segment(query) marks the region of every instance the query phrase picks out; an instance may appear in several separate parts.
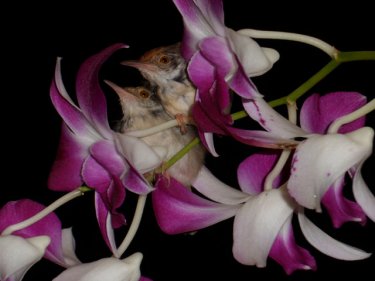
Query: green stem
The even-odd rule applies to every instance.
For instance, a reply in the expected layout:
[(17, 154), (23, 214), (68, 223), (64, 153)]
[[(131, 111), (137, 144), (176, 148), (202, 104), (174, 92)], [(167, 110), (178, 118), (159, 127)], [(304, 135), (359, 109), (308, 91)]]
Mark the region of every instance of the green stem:
[(167, 162), (163, 167), (165, 169), (167, 169), (174, 165), (174, 164), (186, 154), (195, 146), (200, 143), (200, 141), (198, 137), (195, 138), (183, 148), (172, 157)]
[(367, 60), (375, 60), (375, 51), (355, 51), (351, 52), (342, 52), (338, 53), (337, 57), (337, 61), (342, 62), (362, 61)]

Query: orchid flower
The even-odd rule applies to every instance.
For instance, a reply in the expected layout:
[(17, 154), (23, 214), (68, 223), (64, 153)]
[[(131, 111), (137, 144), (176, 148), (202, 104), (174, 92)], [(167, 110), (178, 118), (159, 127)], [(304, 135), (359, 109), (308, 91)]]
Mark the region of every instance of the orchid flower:
[[(40, 220), (25, 228), (12, 232), (12, 236), (19, 236), (23, 238), (28, 238), (45, 236), (49, 237), (50, 242), (45, 252), (44, 257), (49, 260), (64, 267), (68, 267), (80, 263), (74, 252), (74, 240), (71, 229), (62, 229), (60, 220), (58, 218), (54, 213), (51, 213)], [(21, 200), (9, 202), (0, 209), (0, 232), (4, 232), (9, 227), (25, 220), (42, 211), (45, 207), (38, 203), (28, 199), (23, 199)]]
[(0, 209), (0, 233), (2, 233), (0, 237), (0, 280), (21, 280), (24, 275), (29, 268), (43, 257), (61, 266), (66, 267), (72, 266), (80, 263), (74, 252), (74, 240), (71, 229), (61, 229), (61, 222), (54, 213), (51, 213), (29, 226), (13, 232), (8, 231), (13, 226), (44, 210), (44, 206), (27, 198), (22, 200), (9, 202)]
[[(366, 219), (365, 214), (373, 220), (375, 219), (375, 198), (363, 180), (360, 171), (363, 163), (371, 155), (372, 149), (373, 129), (368, 127), (360, 128), (364, 126), (363, 110), (368, 107), (373, 107), (374, 100), (365, 105), (366, 99), (363, 95), (353, 92), (334, 92), (321, 97), (317, 94), (311, 95), (302, 106), (300, 117), (301, 128), (305, 132), (298, 136), (303, 136), (307, 139), (299, 144), (293, 156), (293, 163), (290, 179), (288, 183), (288, 190), (298, 203), (305, 207), (321, 211), (320, 202), (324, 205), (330, 214), (335, 227), (339, 227), (343, 223), (347, 221), (358, 221), (364, 223)], [(244, 107), (251, 117), (259, 122), (266, 130), (282, 137), (297, 133), (296, 126), (267, 105), (261, 100), (243, 100)], [(353, 176), (353, 192), (357, 203), (350, 201), (343, 197), (342, 192), (346, 172)], [(344, 122), (342, 126), (332, 129), (343, 118), (348, 119), (344, 116), (349, 116), (351, 119)]]
[(75, 266), (67, 269), (55, 278), (52, 280), (57, 281), (71, 281), (69, 280), (84, 281), (108, 280), (115, 281), (129, 281), (150, 280), (140, 276), (140, 265), (142, 258), (142, 253), (134, 253), (134, 254), (122, 260), (112, 257), (100, 259), (100, 260)]
[(55, 76), (51, 86), (51, 99), (56, 109), (63, 119), (61, 138), (57, 157), (50, 174), (49, 181), (49, 187), (54, 190), (65, 191), (70, 191), (80, 186), (84, 183), (96, 190), (95, 203), (98, 221), (103, 236), (107, 244), (115, 254), (116, 250), (114, 243), (112, 226), (116, 228), (125, 223), (125, 217), (115, 210), (121, 206), (125, 198), (125, 188), (137, 194), (147, 194), (152, 188), (142, 174), (154, 169), (161, 163), (161, 159), (154, 150), (137, 138), (116, 133), (110, 129), (107, 117), (107, 110), (105, 97), (100, 87), (98, 76), (101, 65), (116, 51), (127, 46), (116, 44), (91, 57), (83, 63), (77, 75), (76, 90), (79, 107), (75, 105), (65, 88), (62, 81), (60, 66), (60, 58), (57, 62)]
[(267, 147), (279, 147), (293, 142), (278, 138), (266, 132), (258, 131), (249, 131), (232, 128), (233, 119), (229, 116), (233, 92), (246, 99), (256, 99), (262, 97), (249, 77), (260, 75), (269, 70), (279, 57), (278, 53), (274, 49), (262, 48), (252, 39), (229, 28), (224, 25), (224, 14), (221, 0), (203, 1), (175, 0), (174, 2), (182, 15), (185, 27), (182, 45), (182, 54), (189, 63), (188, 72), (190, 79), (197, 88), (196, 97), (196, 102), (193, 107), (193, 117), (197, 125), (202, 142), (213, 155), (217, 156), (213, 143), (213, 133), (233, 136), (238, 140), (253, 145)]
[(171, 181), (169, 185), (156, 183), (158, 187), (152, 194), (154, 209), (158, 223), (162, 230), (170, 234), (186, 232), (198, 230), (234, 216), (233, 245), (233, 252), (235, 259), (244, 264), (265, 267), (268, 256), (280, 263), (288, 274), (298, 269), (316, 269), (315, 259), (306, 250), (295, 244), (291, 221), (294, 212), (298, 213), (299, 220), (305, 237), (318, 249), (326, 254), (339, 259), (352, 260), (367, 258), (369, 254), (335, 240), (316, 227), (308, 218), (304, 216), (298, 205), (288, 193), (285, 184), (279, 185), (286, 180), (287, 175), (274, 179), (272, 190), (263, 190), (265, 178), (276, 162), (278, 156), (271, 154), (254, 154), (246, 159), (238, 168), (238, 179), (241, 191), (233, 188), (221, 182), (210, 173), (207, 168), (203, 168), (193, 185), (197, 191), (207, 198), (203, 198), (194, 193), (189, 191), (177, 182)]

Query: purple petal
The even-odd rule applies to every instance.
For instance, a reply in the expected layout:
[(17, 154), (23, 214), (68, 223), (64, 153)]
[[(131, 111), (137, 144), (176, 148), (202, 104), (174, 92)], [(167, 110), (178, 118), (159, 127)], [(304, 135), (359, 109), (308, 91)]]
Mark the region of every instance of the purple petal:
[(71, 191), (82, 185), (83, 181), (81, 175), (81, 171), (83, 163), (88, 154), (88, 144), (83, 141), (85, 140), (78, 137), (68, 128), (66, 124), (62, 124), (60, 141), (56, 158), (51, 169), (48, 181), (48, 187), (53, 190), (62, 191)]
[(109, 186), (111, 182), (112, 178), (109, 172), (100, 164), (99, 164), (97, 160), (90, 155), (89, 155), (83, 164), (82, 169), (82, 176), (84, 181), (90, 188), (94, 188), (96, 191), (101, 192), (105, 192)]
[(237, 205), (245, 202), (249, 197), (249, 195), (242, 192), (234, 188), (229, 186), (217, 179), (204, 165), (200, 170), (195, 180), (191, 185), (202, 194), (210, 199), (223, 204), (232, 205)]
[(316, 270), (316, 263), (314, 257), (305, 249), (297, 245), (295, 241), (291, 220), (292, 220), (291, 215), (285, 222), (273, 244), (270, 252), (269, 256), (283, 266), (283, 267), (287, 274), (291, 274), (296, 270)]
[(80, 109), (75, 105), (67, 93), (62, 81), (61, 72), (60, 60), (57, 60), (55, 72), (55, 78), (52, 82), (50, 90), (50, 96), (53, 104), (56, 109), (67, 125), (73, 132), (77, 134), (86, 135), (90, 134), (90, 125), (88, 121), (82, 113)]
[[(38, 236), (50, 236), (51, 241), (45, 253), (45, 257), (55, 263), (63, 265), (64, 261), (62, 250), (62, 234), (61, 223), (57, 216), (53, 213), (51, 213), (30, 226), (14, 232), (13, 234), (26, 238)], [(9, 226), (25, 220), (42, 211), (45, 207), (38, 203), (28, 199), (21, 199), (21, 200), (9, 202), (0, 209), (0, 233), (7, 227)]]
[(234, 240), (233, 247), (233, 254), (236, 260), (245, 265), (255, 265), (258, 267), (265, 267), (268, 255), (277, 236), (284, 224), (293, 213), (294, 206), (284, 187), (260, 193), (259, 195), (249, 199), (237, 213), (235, 217), (233, 233)]
[(264, 131), (239, 129), (232, 127), (227, 126), (226, 129), (231, 136), (237, 140), (243, 143), (258, 147), (269, 148), (279, 149), (283, 149), (296, 146), (299, 142), (289, 139), (282, 138), (272, 133)]
[(246, 111), (252, 119), (256, 121), (266, 130), (281, 138), (290, 138), (299, 137), (307, 134), (300, 128), (292, 123), (268, 105), (268, 103), (261, 98), (258, 98), (254, 100), (243, 100), (243, 105)]
[[(271, 152), (263, 152), (254, 154), (248, 157), (242, 162), (240, 164), (237, 170), (237, 175), (239, 184), (242, 191), (249, 194), (254, 195), (261, 193), (263, 191), (265, 178), (272, 169), (275, 164), (278, 158), (278, 154)], [(273, 187), (278, 187), (282, 183), (280, 176), (275, 179), (273, 183)]]
[(204, 93), (209, 91), (213, 85), (215, 78), (215, 67), (203, 56), (201, 52), (196, 52), (189, 62), (187, 69), (190, 78), (192, 82), (197, 88), (199, 91)]
[(117, 252), (116, 242), (115, 241), (114, 232), (111, 221), (111, 216), (106, 205), (104, 203), (101, 197), (98, 193), (95, 193), (95, 203), (96, 215), (100, 230), (105, 242), (111, 251), (116, 257), (119, 256)]
[[(321, 96), (318, 94), (314, 94), (308, 97), (301, 108), (300, 119), (302, 128), (309, 132), (324, 134), (332, 122), (338, 118), (346, 115), (365, 105), (366, 101), (366, 97), (356, 92), (334, 92)], [(345, 133), (350, 132), (364, 126), (365, 118), (363, 117), (344, 125), (340, 128), (339, 133)]]
[(172, 178), (169, 180), (163, 177), (160, 177), (155, 185), (156, 189), (152, 194), (153, 207), (158, 224), (163, 231), (169, 234), (174, 234), (192, 231), (204, 228), (234, 216), (239, 206), (234, 205), (234, 206), (215, 203), (202, 198), (188, 190), (187, 188)]
[(148, 182), (143, 175), (140, 174), (134, 167), (130, 167), (129, 171), (127, 173), (124, 178), (124, 184), (127, 189), (136, 194), (143, 195), (145, 195), (149, 193), (155, 189), (148, 183)]
[(309, 243), (317, 249), (323, 253), (334, 258), (344, 260), (359, 260), (363, 259), (368, 258), (371, 254), (365, 252), (359, 249), (340, 242), (334, 239), (328, 235), (311, 222), (302, 212), (298, 212), (298, 217), (302, 232)]
[(184, 35), (182, 47), (182, 53), (186, 60), (189, 60), (196, 50), (197, 50), (199, 41), (207, 37), (214, 35), (219, 35), (223, 36), (225, 34), (224, 29), (224, 17), (222, 4), (221, 0), (200, 1), (174, 0), (175, 5), (182, 15), (184, 23)]
[(111, 137), (110, 129), (107, 117), (107, 108), (105, 96), (101, 89), (98, 77), (99, 71), (103, 63), (116, 51), (127, 46), (123, 44), (114, 44), (86, 60), (81, 66), (78, 72), (76, 82), (76, 88), (78, 103), (83, 113), (92, 123), (102, 136), (109, 138)]
[(363, 226), (366, 222), (366, 215), (358, 204), (345, 198), (343, 195), (344, 180), (344, 176), (338, 179), (327, 191), (323, 197), (322, 202), (325, 207), (328, 211), (331, 217), (332, 222), (334, 227), (338, 228), (344, 223), (349, 221), (353, 221), (360, 222)]
[(312, 136), (298, 146), (293, 157), (291, 176), (288, 183), (288, 188), (291, 195), (295, 198), (298, 203), (307, 208), (315, 209), (320, 212), (320, 202), (322, 197), (330, 186), (339, 178), (345, 174), (349, 169), (366, 159), (372, 148), (373, 129), (366, 127), (345, 135), (338, 134), (322, 135), (316, 135)]

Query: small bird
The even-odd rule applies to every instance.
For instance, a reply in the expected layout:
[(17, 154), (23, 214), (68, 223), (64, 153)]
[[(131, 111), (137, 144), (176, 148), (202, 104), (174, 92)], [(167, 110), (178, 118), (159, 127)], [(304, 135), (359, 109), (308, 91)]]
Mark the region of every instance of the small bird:
[[(121, 133), (137, 130), (147, 129), (164, 123), (172, 119), (166, 112), (161, 104), (159, 97), (155, 93), (156, 89), (151, 87), (149, 88), (143, 86), (133, 87), (121, 87), (110, 81), (105, 81), (117, 94), (119, 98), (123, 113), (122, 125), (120, 131)], [(178, 127), (173, 127), (142, 138), (142, 140), (152, 147), (163, 147), (166, 152), (165, 160), (170, 159), (196, 136), (195, 128), (190, 126), (185, 134), (181, 134)], [(205, 150), (201, 145), (197, 145), (167, 170), (167, 175), (172, 176), (188, 188), (197, 175), (204, 162)]]
[(123, 61), (121, 64), (137, 68), (141, 73), (144, 78), (148, 80), (151, 84), (157, 86), (157, 94), (159, 97), (163, 106), (168, 114), (177, 119), (181, 127), (181, 131), (186, 131), (186, 127), (185, 124), (190, 121), (191, 108), (195, 100), (195, 88), (189, 80), (187, 76), (186, 66), (187, 66), (185, 59), (182, 56), (180, 50), (181, 46), (180, 42), (172, 45), (160, 47), (148, 51), (138, 60)]

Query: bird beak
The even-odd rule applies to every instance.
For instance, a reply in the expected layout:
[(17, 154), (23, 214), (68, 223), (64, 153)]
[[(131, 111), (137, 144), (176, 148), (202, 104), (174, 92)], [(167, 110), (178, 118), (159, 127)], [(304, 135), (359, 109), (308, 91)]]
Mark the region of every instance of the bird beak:
[(133, 67), (141, 71), (149, 72), (153, 72), (157, 71), (158, 68), (157, 67), (155, 64), (151, 64), (151, 63), (134, 60), (128, 60), (126, 61), (122, 61), (121, 64), (124, 65)]
[(108, 80), (104, 80), (104, 82), (112, 88), (116, 93), (119, 96), (120, 100), (125, 100), (127, 101), (136, 100), (136, 97), (130, 92), (125, 89), (127, 88), (123, 88)]

